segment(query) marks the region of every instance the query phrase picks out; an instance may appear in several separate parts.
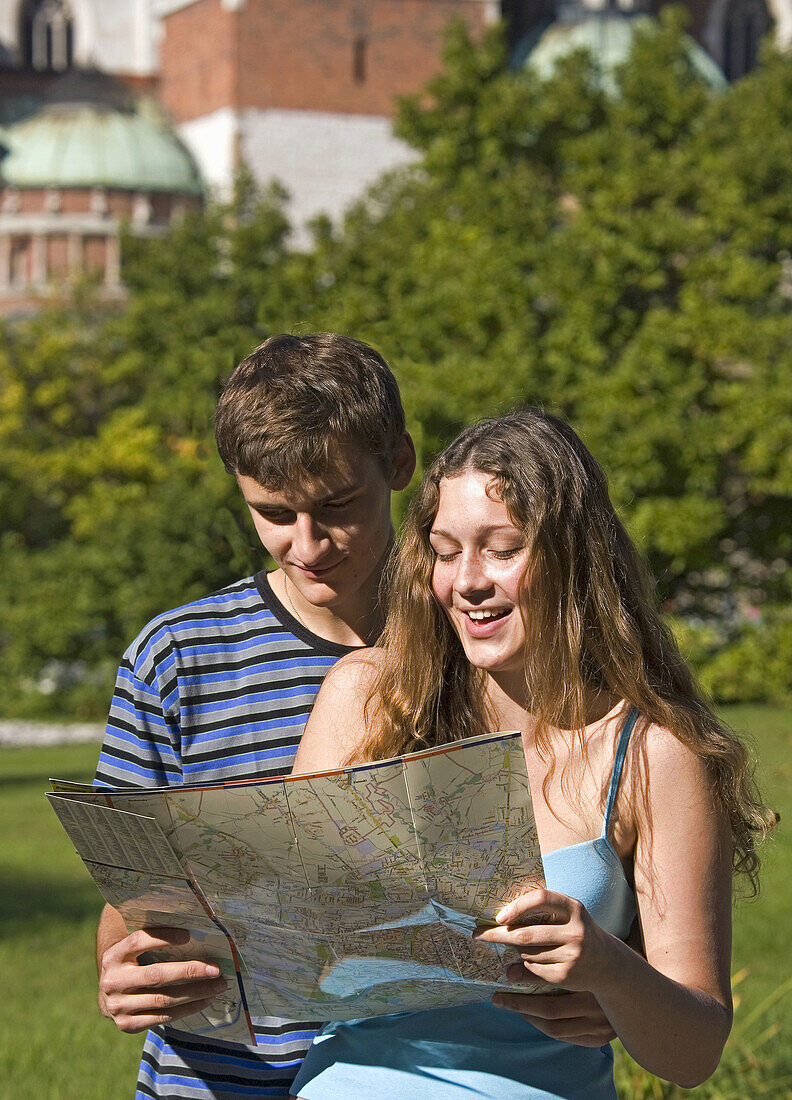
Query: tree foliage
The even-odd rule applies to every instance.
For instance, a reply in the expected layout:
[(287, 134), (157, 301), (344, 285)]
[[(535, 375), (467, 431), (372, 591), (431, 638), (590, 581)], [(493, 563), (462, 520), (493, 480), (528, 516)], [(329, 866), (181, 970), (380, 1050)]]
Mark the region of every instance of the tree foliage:
[[(0, 349), (4, 595), (18, 607), (0, 656), (0, 677), (19, 709), (63, 702), (34, 689), (45, 670), (79, 661), (105, 675), (127, 638), (152, 614), (234, 578), (260, 560), (210, 441), (209, 425), (219, 385), (237, 360), (272, 331), (340, 330), (374, 343), (395, 366), (423, 463), (468, 422), (530, 400), (567, 415), (608, 470), (615, 500), (651, 563), (667, 606), (706, 679), (721, 698), (792, 698), (792, 685), (777, 648), (789, 635), (792, 442), (792, 61), (770, 53), (757, 71), (717, 96), (701, 84), (687, 54), (677, 13), (636, 34), (632, 55), (607, 82), (583, 53), (567, 57), (548, 81), (510, 70), (498, 31), (474, 46), (458, 25), (449, 36), (444, 70), (422, 95), (402, 102), (396, 128), (418, 155), (414, 166), (381, 180), (335, 229), (318, 220), (311, 250), (289, 252), (280, 195), (241, 179), (233, 202), (190, 216), (163, 240), (125, 243), (128, 306), (120, 316), (102, 317), (80, 306), (7, 328)], [(100, 689), (84, 676), (73, 690), (99, 710)]]
[(283, 241), (288, 230), (278, 193), (257, 194), (243, 178), (232, 203), (189, 216), (162, 240), (124, 242), (129, 302), (121, 314), (105, 313), (87, 291), (68, 305), (4, 327), (0, 347), (0, 506), (2, 513), (0, 600), (4, 609), (0, 638), (0, 683), (6, 694), (5, 713), (99, 715), (106, 705), (114, 667), (124, 647), (151, 616), (216, 588), (262, 564), (262, 553), (246, 523), (233, 484), (216, 457), (210, 426), (221, 383), (238, 359), (291, 316), (286, 279), (279, 274), (287, 259)]

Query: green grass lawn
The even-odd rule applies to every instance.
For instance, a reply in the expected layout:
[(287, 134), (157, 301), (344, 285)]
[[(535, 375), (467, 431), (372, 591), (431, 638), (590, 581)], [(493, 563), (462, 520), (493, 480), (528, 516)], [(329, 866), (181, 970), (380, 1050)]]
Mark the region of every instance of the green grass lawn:
[[(789, 829), (792, 813), (792, 714), (789, 708), (740, 705), (722, 709), (723, 717), (753, 748), (759, 762), (757, 776), (764, 799), (780, 814), (781, 823), (762, 850), (761, 892), (757, 900), (739, 900), (735, 903), (732, 974), (741, 976), (735, 988), (735, 1025), (720, 1069), (711, 1081), (698, 1089), (686, 1091), (660, 1083), (642, 1073), (631, 1077), (624, 1058), (616, 1082), (631, 1082), (620, 1089), (623, 1100), (670, 1099), (687, 1095), (718, 1100), (789, 1100), (792, 1096), (792, 990), (778, 997), (792, 973), (792, 912), (789, 902), (792, 873), (792, 841)], [(764, 1002), (777, 996), (777, 1000), (763, 1008)]]
[(0, 999), (0, 1096), (5, 1100), (47, 1100), (51, 1098), (105, 1100), (132, 1096), (142, 1038), (122, 1035), (97, 1012), (93, 938), (102, 900), (44, 797), (47, 776), (90, 780), (95, 767), (98, 745), (79, 745), (42, 749), (0, 749), (0, 903), (0, 972), (5, 976), (6, 996)]
[[(4, 1100), (110, 1100), (132, 1096), (141, 1038), (118, 1034), (96, 1009), (93, 933), (102, 901), (44, 798), (47, 777), (90, 779), (98, 747), (80, 745), (47, 749), (0, 749), (0, 967), (7, 995), (0, 999), (0, 1097)], [(729, 708), (725, 716), (736, 728), (751, 735), (758, 749), (762, 790), (783, 821), (766, 849), (762, 893), (759, 901), (738, 903), (735, 910), (734, 972), (748, 970), (738, 987), (740, 1002), (736, 1016), (735, 1043), (751, 1047), (751, 1083), (732, 1067), (719, 1083), (686, 1094), (750, 1100), (759, 1095), (775, 1100), (792, 1097), (792, 1082), (782, 1083), (781, 1074), (792, 1074), (792, 1035), (782, 1026), (792, 1007), (792, 995), (774, 1003), (740, 1036), (741, 1023), (789, 976), (792, 927), (788, 885), (792, 878), (792, 848), (787, 827), (792, 815), (792, 711), (780, 708), (743, 706)], [(654, 1083), (636, 1079), (623, 1094), (623, 1100), (678, 1095)]]
[[(762, 996), (792, 974), (792, 910), (790, 906), (790, 884), (792, 880), (792, 840), (789, 835), (792, 822), (792, 711), (783, 708), (734, 706), (724, 712), (731, 725), (742, 734), (749, 733), (759, 760), (758, 777), (761, 791), (769, 805), (780, 814), (780, 824), (764, 847), (760, 897), (755, 901), (738, 901), (735, 908), (733, 971), (748, 968), (748, 974), (740, 988), (744, 991), (742, 1009), (755, 1005)], [(788, 1020), (792, 1014), (792, 998), (782, 1008)]]

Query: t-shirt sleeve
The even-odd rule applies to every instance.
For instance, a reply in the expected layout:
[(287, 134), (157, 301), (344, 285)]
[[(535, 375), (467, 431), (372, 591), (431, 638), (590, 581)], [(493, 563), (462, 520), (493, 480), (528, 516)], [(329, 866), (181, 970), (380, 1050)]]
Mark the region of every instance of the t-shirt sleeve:
[(153, 653), (150, 642), (141, 647), (139, 638), (125, 654), (118, 671), (104, 739), (94, 782), (95, 787), (113, 786), (118, 787), (134, 786), (147, 787), (180, 784), (182, 780), (180, 744), (179, 698), (176, 653), (171, 645), (159, 645)]

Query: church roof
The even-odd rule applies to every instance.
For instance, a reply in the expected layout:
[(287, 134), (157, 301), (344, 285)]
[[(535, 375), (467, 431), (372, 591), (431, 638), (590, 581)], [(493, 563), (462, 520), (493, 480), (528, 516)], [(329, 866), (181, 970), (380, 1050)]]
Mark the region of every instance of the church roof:
[(54, 95), (35, 113), (4, 127), (1, 144), (9, 151), (0, 161), (0, 183), (17, 188), (102, 188), (201, 195), (203, 188), (197, 164), (173, 131), (159, 118), (147, 116), (125, 102), (79, 93), (76, 88), (66, 86), (63, 95)]
[[(592, 54), (604, 74), (606, 84), (613, 82), (609, 76), (617, 66), (628, 59), (636, 29), (651, 23), (651, 17), (646, 15), (631, 15), (611, 10), (587, 12), (578, 20), (557, 21), (529, 33), (517, 47), (514, 56), (514, 62), (517, 67), (527, 66), (544, 79), (548, 79), (559, 59), (577, 50), (586, 50)], [(695, 70), (704, 83), (715, 89), (727, 88), (727, 81), (717, 64), (693, 39), (686, 36), (688, 57)]]

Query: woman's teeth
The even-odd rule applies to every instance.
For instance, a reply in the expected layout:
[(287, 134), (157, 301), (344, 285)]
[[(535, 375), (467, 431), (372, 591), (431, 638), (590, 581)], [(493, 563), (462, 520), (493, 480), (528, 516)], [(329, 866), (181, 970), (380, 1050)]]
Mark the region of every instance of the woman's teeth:
[(506, 610), (492, 610), (470, 611), (465, 613), (474, 621), (484, 621), (500, 617), (507, 613)]

